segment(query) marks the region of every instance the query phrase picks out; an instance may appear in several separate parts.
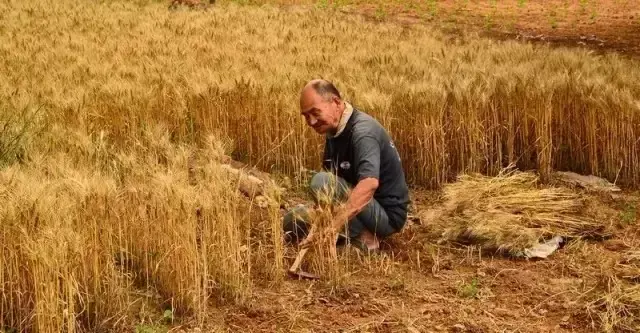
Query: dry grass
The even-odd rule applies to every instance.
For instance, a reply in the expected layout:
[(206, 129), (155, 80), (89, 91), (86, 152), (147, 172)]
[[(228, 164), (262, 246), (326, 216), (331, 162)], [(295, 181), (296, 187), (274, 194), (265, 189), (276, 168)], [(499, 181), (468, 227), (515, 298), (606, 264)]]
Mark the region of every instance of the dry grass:
[[(583, 324), (589, 323), (591, 330), (607, 332), (636, 332), (640, 326), (640, 291), (637, 284), (640, 274), (640, 256), (637, 250), (637, 228), (620, 229), (618, 213), (606, 204), (610, 198), (600, 193), (580, 192), (567, 188), (542, 185), (536, 173), (505, 169), (496, 178), (473, 174), (460, 175), (457, 182), (444, 185), (442, 207), (421, 214), (422, 224), (428, 226), (433, 233), (439, 235), (440, 240), (471, 245), (470, 249), (502, 252), (514, 257), (524, 257), (524, 250), (556, 235), (565, 236), (566, 245), (551, 256), (560, 258), (556, 263), (549, 263), (558, 274), (569, 281), (579, 279), (576, 285), (563, 287), (561, 291), (547, 290), (550, 299), (560, 300), (568, 310), (577, 303), (578, 309), (567, 311)], [(603, 245), (601, 240), (612, 238)], [(628, 230), (629, 235), (623, 234), (623, 230)]]
[[(311, 271), (317, 274), (320, 278), (333, 284), (338, 285), (345, 280), (340, 277), (344, 274), (344, 267), (340, 261), (337, 249), (335, 245), (336, 241), (335, 235), (328, 233), (319, 238), (312, 247), (307, 257), (308, 265)], [(328, 229), (333, 219), (335, 209), (329, 206), (325, 206), (313, 212), (311, 222), (311, 230), (320, 234)]]
[(637, 332), (640, 327), (640, 321), (637, 319), (640, 314), (640, 286), (636, 284), (629, 284), (613, 278), (605, 282), (602, 290), (592, 293), (594, 300), (587, 304), (590, 312), (594, 317), (595, 321), (599, 323), (600, 328), (605, 332)]
[[(221, 142), (228, 142), (233, 156), (266, 169), (292, 174), (317, 166), (322, 139), (309, 131), (297, 113), (298, 90), (306, 80), (320, 75), (335, 80), (348, 98), (377, 116), (392, 133), (403, 158), (409, 178), (417, 185), (438, 186), (461, 171), (495, 173), (511, 161), (523, 168), (538, 168), (545, 176), (553, 167), (603, 175), (622, 184), (640, 185), (640, 111), (640, 65), (614, 56), (596, 57), (584, 52), (553, 50), (514, 43), (498, 43), (467, 36), (448, 38), (426, 27), (408, 28), (390, 24), (373, 24), (360, 18), (319, 11), (248, 7), (226, 4), (208, 11), (168, 11), (165, 3), (114, 1), (8, 1), (0, 2), (0, 177), (0, 289), (0, 327), (39, 332), (125, 330), (138, 319), (136, 309), (148, 301), (137, 292), (148, 289), (158, 294), (157, 308), (171, 308), (179, 317), (202, 323), (211, 299), (241, 302), (250, 295), (254, 283), (278, 283), (284, 268), (277, 193), (268, 194), (266, 209), (259, 210), (237, 191), (238, 183), (221, 164)], [(554, 215), (541, 220), (552, 223)]]
[(593, 328), (603, 332), (636, 332), (640, 326), (640, 291), (636, 281), (629, 276), (629, 272), (640, 273), (640, 262), (634, 261), (635, 251), (623, 252), (613, 252), (605, 249), (597, 243), (577, 242), (568, 245), (567, 253), (571, 253), (571, 262), (565, 267), (570, 275), (578, 277), (583, 281), (581, 288), (575, 291), (575, 299), (581, 303), (586, 315), (581, 320), (590, 321)]
[[(553, 264), (554, 268), (562, 271), (562, 277), (579, 278), (581, 282), (576, 286), (562, 290), (571, 303), (579, 304), (579, 310), (575, 312), (583, 323), (589, 322), (592, 329), (607, 332), (636, 332), (640, 326), (640, 291), (637, 284), (640, 273), (640, 256), (637, 250), (637, 231), (629, 230), (630, 235), (625, 236), (619, 227), (617, 212), (606, 205), (603, 194), (582, 192), (567, 188), (542, 185), (536, 173), (505, 169), (496, 178), (474, 174), (460, 175), (457, 182), (444, 186), (442, 208), (425, 212), (421, 215), (424, 224), (441, 236), (440, 240), (469, 244), (482, 250), (502, 252), (515, 257), (523, 257), (525, 250), (552, 236), (560, 235), (569, 241), (561, 251), (551, 256), (562, 256), (560, 267)], [(614, 236), (613, 242), (603, 245), (598, 242)], [(554, 291), (550, 298), (558, 296)]]
[(436, 225), (442, 232), (442, 239), (474, 244), (488, 250), (510, 253), (514, 256), (523, 256), (524, 250), (533, 246), (544, 240), (558, 235), (569, 238), (583, 238), (604, 237), (612, 228), (612, 217), (596, 218), (589, 206), (590, 202), (588, 196), (561, 187), (540, 187), (538, 175), (530, 172), (521, 172), (511, 169), (506, 169), (494, 178), (480, 175), (461, 175), (455, 183), (444, 186), (444, 197), (446, 201), (443, 208), (425, 214), (426, 223)]

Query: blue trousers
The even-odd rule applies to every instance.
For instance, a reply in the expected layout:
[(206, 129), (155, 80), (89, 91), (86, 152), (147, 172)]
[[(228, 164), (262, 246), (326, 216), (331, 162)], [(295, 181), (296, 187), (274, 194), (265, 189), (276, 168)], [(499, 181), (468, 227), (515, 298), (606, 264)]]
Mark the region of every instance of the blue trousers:
[[(398, 231), (389, 224), (389, 218), (385, 210), (376, 200), (372, 198), (359, 214), (347, 222), (346, 230), (341, 230), (350, 238), (355, 238), (359, 236), (365, 228), (375, 235), (379, 238), (384, 238)], [(351, 188), (349, 184), (343, 179), (327, 172), (320, 172), (313, 176), (309, 187), (312, 195), (316, 203), (329, 204), (341, 203), (346, 201), (348, 197), (348, 192)], [(283, 219), (283, 225), (285, 237), (288, 241), (297, 242), (304, 238), (308, 232), (309, 226), (309, 217), (308, 213), (309, 207), (304, 205), (299, 205), (288, 212)]]

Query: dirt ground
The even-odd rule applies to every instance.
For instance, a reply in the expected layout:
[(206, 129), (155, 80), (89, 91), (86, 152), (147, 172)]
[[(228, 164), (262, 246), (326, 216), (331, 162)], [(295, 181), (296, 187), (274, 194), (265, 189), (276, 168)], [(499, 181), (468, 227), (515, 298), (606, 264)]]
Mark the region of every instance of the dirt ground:
[[(280, 284), (273, 285), (269, 282), (256, 286), (251, 299), (242, 306), (220, 305), (207, 321), (211, 330), (218, 329), (246, 332), (529, 332), (603, 332), (599, 316), (604, 312), (603, 305), (589, 299), (590, 291), (599, 286), (617, 267), (622, 252), (640, 247), (640, 217), (634, 214), (634, 221), (626, 220), (608, 240), (572, 241), (545, 260), (518, 260), (484, 252), (473, 246), (449, 243), (438, 244), (438, 235), (427, 222), (419, 220), (414, 214), (440, 205), (437, 192), (426, 192), (418, 190), (411, 193), (414, 204), (412, 216), (403, 232), (392, 237), (384, 243), (382, 253), (368, 258), (356, 249), (341, 250), (349, 254), (341, 260), (349, 260), (348, 278), (343, 284), (333, 285), (326, 281), (310, 281), (287, 278)], [(633, 204), (637, 212), (640, 197), (637, 193), (609, 202), (611, 208), (622, 209)], [(297, 252), (295, 246), (286, 248), (286, 264), (291, 265)], [(288, 201), (292, 204), (300, 202), (300, 195)], [(175, 327), (176, 331), (190, 331), (185, 328)]]
[(420, 2), (409, 0), (404, 2), (377, 2), (357, 3), (345, 7), (344, 11), (363, 14), (373, 19), (395, 20), (401, 23), (408, 24), (431, 22), (449, 31), (468, 30), (477, 32), (481, 35), (502, 39), (512, 39), (547, 43), (560, 46), (583, 47), (600, 52), (614, 51), (624, 55), (640, 56), (640, 0), (591, 0), (507, 1), (467, 1), (453, 0)]

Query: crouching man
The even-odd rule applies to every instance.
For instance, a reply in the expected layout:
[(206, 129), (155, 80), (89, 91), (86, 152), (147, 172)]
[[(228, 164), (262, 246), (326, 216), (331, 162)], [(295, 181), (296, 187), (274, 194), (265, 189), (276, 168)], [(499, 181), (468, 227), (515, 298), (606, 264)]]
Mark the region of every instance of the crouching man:
[[(379, 240), (400, 231), (406, 223), (409, 200), (408, 190), (400, 157), (388, 133), (373, 117), (355, 108), (349, 103), (343, 100), (339, 92), (333, 84), (325, 80), (312, 80), (303, 87), (300, 98), (300, 108), (307, 124), (319, 134), (326, 136), (323, 163), (323, 171), (314, 175), (310, 184), (310, 189), (316, 202), (327, 199), (332, 203), (347, 203), (334, 216), (330, 230), (321, 230), (317, 232), (331, 234), (339, 233), (347, 235), (352, 242), (364, 250), (375, 251), (379, 246)], [(308, 235), (309, 207), (299, 206), (286, 213), (283, 221), (285, 236), (290, 240), (296, 242), (306, 236), (300, 245), (306, 247), (322, 236), (315, 232)]]

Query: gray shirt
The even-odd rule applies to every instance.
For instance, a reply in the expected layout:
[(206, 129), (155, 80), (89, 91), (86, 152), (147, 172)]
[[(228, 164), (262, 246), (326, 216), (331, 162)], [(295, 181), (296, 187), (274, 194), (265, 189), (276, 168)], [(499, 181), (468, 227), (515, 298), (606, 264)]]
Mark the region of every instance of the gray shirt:
[(379, 185), (373, 197), (385, 210), (393, 226), (398, 229), (402, 227), (406, 221), (407, 207), (410, 201), (407, 186), (400, 156), (391, 138), (379, 122), (369, 115), (354, 108), (352, 113), (343, 131), (337, 137), (326, 137), (323, 168), (345, 179), (350, 185), (354, 186), (362, 179), (370, 177), (379, 179)]

